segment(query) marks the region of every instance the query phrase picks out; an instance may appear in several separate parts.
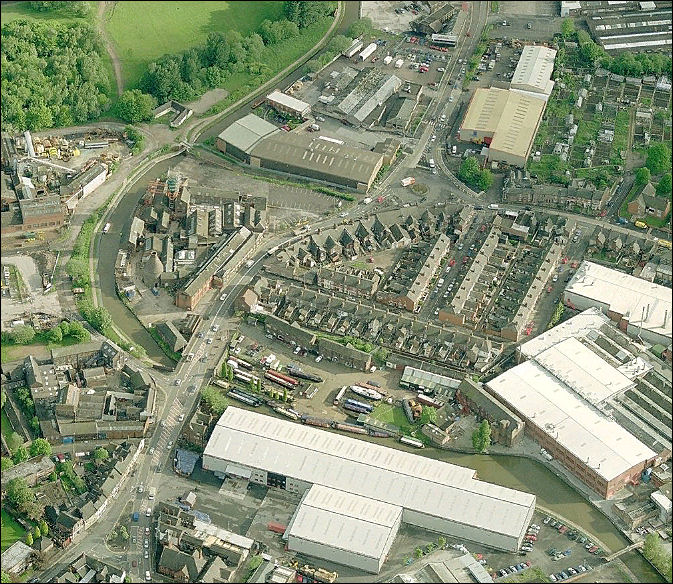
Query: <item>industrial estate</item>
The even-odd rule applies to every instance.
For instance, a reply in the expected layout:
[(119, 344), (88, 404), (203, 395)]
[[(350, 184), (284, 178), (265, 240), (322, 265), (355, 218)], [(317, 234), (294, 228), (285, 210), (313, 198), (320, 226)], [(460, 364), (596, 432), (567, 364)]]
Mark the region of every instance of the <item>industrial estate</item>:
[(671, 582), (673, 305), (671, 259), (671, 2), (333, 2), (91, 3), (73, 2), (3, 2), (2, 205), (2, 582), (560, 582)]

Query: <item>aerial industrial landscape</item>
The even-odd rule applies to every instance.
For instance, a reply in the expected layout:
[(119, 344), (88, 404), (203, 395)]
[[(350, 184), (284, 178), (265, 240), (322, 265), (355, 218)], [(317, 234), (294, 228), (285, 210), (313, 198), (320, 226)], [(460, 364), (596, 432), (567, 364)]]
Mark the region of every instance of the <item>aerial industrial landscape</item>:
[(672, 3), (668, 1), (438, 1), (92, 2), (2, 2), (1, 200), (2, 582), (405, 582), (671, 582), (673, 337), (672, 254)]

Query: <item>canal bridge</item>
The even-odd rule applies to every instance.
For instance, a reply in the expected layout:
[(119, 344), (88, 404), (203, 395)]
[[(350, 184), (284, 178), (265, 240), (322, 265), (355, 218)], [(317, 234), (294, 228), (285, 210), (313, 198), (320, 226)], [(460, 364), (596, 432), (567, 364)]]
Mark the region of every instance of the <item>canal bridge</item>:
[(618, 551), (607, 556), (604, 556), (603, 559), (605, 562), (609, 562), (617, 558), (623, 554), (635, 549), (642, 548), (644, 544), (643, 539), (630, 545)]

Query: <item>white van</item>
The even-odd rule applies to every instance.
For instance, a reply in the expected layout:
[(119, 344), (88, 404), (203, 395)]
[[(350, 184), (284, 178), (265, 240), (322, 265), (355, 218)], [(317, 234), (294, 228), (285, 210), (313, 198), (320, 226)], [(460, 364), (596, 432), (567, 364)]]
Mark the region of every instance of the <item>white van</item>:
[(145, 575), (145, 581), (150, 582), (151, 582), (151, 575), (149, 570), (146, 570)]
[(429, 159), (429, 164), (430, 168), (435, 168), (435, 162), (433, 158)]

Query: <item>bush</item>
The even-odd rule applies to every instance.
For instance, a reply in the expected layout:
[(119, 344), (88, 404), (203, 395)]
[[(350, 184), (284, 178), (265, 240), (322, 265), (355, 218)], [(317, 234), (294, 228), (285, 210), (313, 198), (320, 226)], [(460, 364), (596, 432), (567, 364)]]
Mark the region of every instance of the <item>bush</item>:
[(671, 166), (671, 148), (665, 143), (662, 142), (651, 145), (648, 149), (646, 164), (646, 167), (650, 170), (652, 174), (657, 175), (670, 170)]
[(52, 448), (50, 444), (45, 439), (41, 438), (36, 438), (32, 443), (30, 447), (30, 456), (33, 457), (43, 455), (47, 456), (51, 456), (52, 452)]
[(154, 116), (153, 111), (157, 104), (155, 98), (151, 95), (144, 93), (137, 89), (123, 91), (118, 101), (115, 108), (117, 116), (126, 122), (134, 123), (151, 120)]
[(15, 327), (14, 327), (11, 334), (13, 342), (17, 344), (28, 344), (32, 342), (34, 338), (36, 333), (32, 326), (28, 325), (20, 325)]

